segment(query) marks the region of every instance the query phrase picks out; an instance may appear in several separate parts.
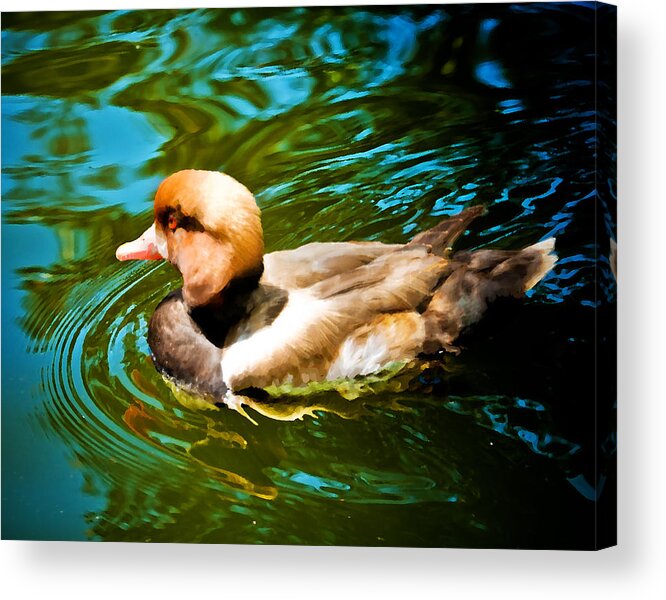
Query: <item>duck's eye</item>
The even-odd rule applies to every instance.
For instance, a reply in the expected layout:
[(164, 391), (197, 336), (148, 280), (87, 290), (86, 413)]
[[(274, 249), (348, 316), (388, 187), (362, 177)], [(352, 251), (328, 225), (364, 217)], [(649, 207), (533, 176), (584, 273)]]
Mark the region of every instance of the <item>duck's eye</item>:
[(176, 216), (173, 213), (169, 215), (168, 220), (168, 226), (169, 230), (174, 231), (178, 226), (178, 221)]

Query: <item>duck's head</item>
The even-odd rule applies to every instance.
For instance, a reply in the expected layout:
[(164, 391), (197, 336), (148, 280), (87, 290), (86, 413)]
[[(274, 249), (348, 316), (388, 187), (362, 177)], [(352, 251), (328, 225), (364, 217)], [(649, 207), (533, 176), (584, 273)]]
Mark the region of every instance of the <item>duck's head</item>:
[(138, 239), (121, 245), (116, 252), (117, 260), (144, 259), (167, 259), (177, 268), (183, 277), (183, 298), (190, 307), (204, 306), (217, 298), (231, 280), (261, 273), (264, 245), (259, 209), (252, 194), (246, 187), (231, 177), (220, 172), (185, 170), (171, 175), (160, 184), (154, 200), (154, 222)]

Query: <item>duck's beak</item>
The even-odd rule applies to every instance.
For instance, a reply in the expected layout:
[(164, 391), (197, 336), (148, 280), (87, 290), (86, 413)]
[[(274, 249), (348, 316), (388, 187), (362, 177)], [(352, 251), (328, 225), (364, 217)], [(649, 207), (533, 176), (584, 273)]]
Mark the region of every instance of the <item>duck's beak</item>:
[(147, 260), (154, 260), (167, 258), (165, 244), (160, 242), (156, 233), (155, 222), (140, 237), (135, 240), (122, 244), (116, 251), (116, 258), (121, 261), (136, 259)]

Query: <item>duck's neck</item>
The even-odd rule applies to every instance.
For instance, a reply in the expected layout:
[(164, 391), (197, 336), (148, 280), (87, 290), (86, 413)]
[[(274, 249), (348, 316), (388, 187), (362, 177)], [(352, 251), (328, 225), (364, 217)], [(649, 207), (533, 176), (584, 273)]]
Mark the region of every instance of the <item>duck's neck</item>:
[(230, 328), (246, 315), (249, 296), (257, 289), (259, 281), (263, 273), (263, 262), (256, 271), (249, 275), (232, 279), (222, 290), (215, 295), (206, 304), (195, 307), (190, 307), (189, 311), (192, 318), (201, 329), (202, 333), (216, 346), (221, 347)]

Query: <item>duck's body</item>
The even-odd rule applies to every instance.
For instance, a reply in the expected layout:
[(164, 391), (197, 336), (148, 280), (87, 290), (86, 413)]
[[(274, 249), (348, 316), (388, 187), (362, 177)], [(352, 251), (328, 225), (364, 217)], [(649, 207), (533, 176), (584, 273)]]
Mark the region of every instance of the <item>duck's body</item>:
[[(314, 382), (349, 379), (376, 373), (395, 363), (412, 361), (421, 355), (451, 349), (462, 329), (478, 320), (491, 300), (498, 296), (519, 296), (536, 284), (554, 266), (553, 238), (517, 251), (486, 250), (451, 253), (452, 243), (484, 209), (473, 206), (403, 245), (371, 242), (313, 243), (296, 249), (249, 257), (258, 247), (256, 239), (234, 244), (233, 227), (211, 233), (206, 226), (206, 208), (220, 211), (219, 206), (205, 206), (206, 202), (219, 204), (235, 193), (249, 208), (255, 202), (245, 188), (223, 174), (187, 170), (169, 177), (157, 192), (155, 225), (141, 239), (119, 248), (118, 258), (168, 258), (184, 273), (184, 288), (167, 296), (157, 308), (150, 323), (148, 339), (157, 368), (189, 390), (218, 399), (226, 393), (286, 384), (299, 386)], [(240, 214), (251, 234), (261, 231), (256, 219)], [(191, 201), (192, 188), (199, 192), (198, 211), (183, 206)], [(171, 219), (176, 213), (180, 223), (190, 223), (181, 236)], [(177, 191), (184, 186), (190, 192), (183, 196)], [(246, 247), (245, 256), (232, 254)], [(217, 239), (226, 252), (216, 247)]]

